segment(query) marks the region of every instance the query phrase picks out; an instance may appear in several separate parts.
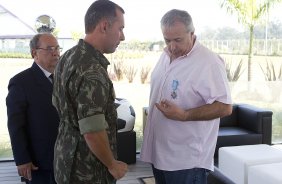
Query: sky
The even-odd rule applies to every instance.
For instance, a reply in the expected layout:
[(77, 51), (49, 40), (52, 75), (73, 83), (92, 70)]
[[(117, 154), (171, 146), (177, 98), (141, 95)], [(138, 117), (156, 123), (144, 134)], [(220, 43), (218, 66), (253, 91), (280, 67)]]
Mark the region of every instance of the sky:
[[(160, 19), (165, 13), (171, 9), (182, 9), (187, 11), (192, 17), (196, 30), (196, 34), (204, 30), (205, 27), (216, 28), (228, 26), (233, 28), (242, 29), (242, 26), (237, 23), (237, 18), (226, 13), (226, 10), (220, 8), (220, 0), (112, 0), (121, 6), (125, 11), (125, 29), (124, 29), (126, 40), (161, 40), (162, 36), (160, 28)], [(0, 0), (0, 4), (20, 18), (29, 25), (34, 26), (36, 18), (41, 15), (46, 14), (54, 18), (56, 22), (57, 27), (60, 31), (58, 36), (70, 36), (72, 31), (84, 33), (84, 16), (86, 11), (93, 1), (94, 0), (69, 1), (71, 0)], [(282, 14), (279, 10), (282, 6), (276, 8), (274, 17), (281, 19)]]

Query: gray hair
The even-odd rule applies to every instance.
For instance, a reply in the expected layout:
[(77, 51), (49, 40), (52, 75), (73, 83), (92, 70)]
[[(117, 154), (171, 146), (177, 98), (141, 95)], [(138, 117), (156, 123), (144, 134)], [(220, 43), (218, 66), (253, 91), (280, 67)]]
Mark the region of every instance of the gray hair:
[(44, 34), (40, 33), (35, 35), (34, 35), (32, 39), (30, 41), (30, 45), (29, 43), (30, 48), (30, 52), (32, 52), (32, 50), (37, 48), (39, 43), (40, 37)]
[(30, 55), (31, 53), (32, 58), (34, 58), (32, 51), (33, 50), (37, 49), (39, 46), (39, 42), (41, 37), (45, 35), (50, 35), (55, 36), (51, 33), (43, 32), (45, 33), (38, 33), (32, 37), (32, 38), (29, 43)]
[(33, 59), (34, 57), (32, 51), (38, 48), (39, 46), (40, 38), (44, 35), (52, 35), (49, 33), (39, 33), (35, 35), (34, 35), (32, 39), (31, 39), (29, 44), (30, 48), (30, 52)]
[(182, 10), (173, 9), (169, 11), (162, 17), (161, 22), (161, 26), (162, 28), (166, 27), (170, 27), (174, 25), (175, 22), (180, 22), (184, 24), (186, 26), (187, 32), (194, 32), (195, 30), (192, 19), (189, 13), (183, 10)]

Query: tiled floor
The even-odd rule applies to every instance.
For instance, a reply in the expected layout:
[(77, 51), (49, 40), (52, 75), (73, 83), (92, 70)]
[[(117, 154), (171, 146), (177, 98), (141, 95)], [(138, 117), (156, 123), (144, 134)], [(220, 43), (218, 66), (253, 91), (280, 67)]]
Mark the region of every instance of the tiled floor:
[[(118, 180), (117, 184), (140, 184), (140, 183), (137, 178), (142, 177), (150, 176), (152, 175), (152, 171), (150, 165), (145, 163), (138, 160), (138, 154), (137, 156), (137, 160), (136, 164), (129, 165), (129, 171), (126, 175), (125, 177), (120, 180)], [(0, 162), (0, 184), (24, 184), (20, 181), (20, 177), (18, 175), (14, 162)]]

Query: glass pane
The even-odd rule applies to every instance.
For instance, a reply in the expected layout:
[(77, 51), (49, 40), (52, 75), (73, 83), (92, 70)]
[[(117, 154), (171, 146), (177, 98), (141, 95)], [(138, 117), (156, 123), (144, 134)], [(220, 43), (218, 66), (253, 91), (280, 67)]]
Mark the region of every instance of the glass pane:
[(12, 153), (9, 136), (7, 126), (7, 118), (6, 101), (6, 97), (8, 93), (8, 89), (7, 89), (10, 78), (21, 71), (22, 71), (28, 68), (32, 65), (33, 60), (31, 59), (19, 59), (5, 58), (1, 58), (0, 67), (1, 78), (0, 83), (0, 101), (3, 103), (0, 103), (0, 115), (1, 119), (0, 126), (0, 160), (10, 159), (13, 158)]

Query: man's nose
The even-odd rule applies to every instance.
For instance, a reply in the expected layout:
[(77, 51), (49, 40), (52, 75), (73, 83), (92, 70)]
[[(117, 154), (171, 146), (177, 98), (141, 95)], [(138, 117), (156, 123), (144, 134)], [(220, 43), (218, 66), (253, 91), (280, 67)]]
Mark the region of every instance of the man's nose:
[(60, 56), (61, 51), (58, 49), (57, 49), (53, 51), (52, 54), (54, 56)]
[(175, 50), (176, 46), (177, 45), (173, 42), (170, 42), (169, 44), (170, 50), (173, 50), (171, 51)]
[(120, 39), (120, 41), (124, 41), (125, 40), (125, 36), (123, 32), (121, 32)]

